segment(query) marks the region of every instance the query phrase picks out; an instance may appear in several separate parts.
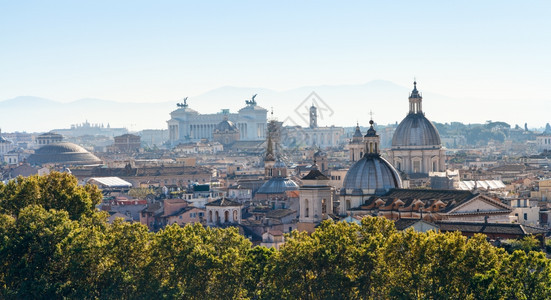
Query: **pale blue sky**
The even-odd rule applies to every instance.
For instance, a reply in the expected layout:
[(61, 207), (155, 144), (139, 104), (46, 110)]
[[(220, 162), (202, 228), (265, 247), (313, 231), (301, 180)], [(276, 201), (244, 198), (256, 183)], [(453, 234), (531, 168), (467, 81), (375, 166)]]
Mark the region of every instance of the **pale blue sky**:
[(358, 84), (377, 79), (387, 80), (409, 87), (414, 76), (423, 84), (423, 90), (448, 96), (490, 100), (518, 100), (533, 106), (548, 100), (551, 92), (551, 1), (240, 1), (22, 1), (0, 0), (0, 101), (18, 96), (29, 95), (65, 101), (89, 97), (121, 101), (149, 102), (178, 100), (183, 96), (193, 96), (221, 86), (261, 87), (278, 90), (314, 85)]

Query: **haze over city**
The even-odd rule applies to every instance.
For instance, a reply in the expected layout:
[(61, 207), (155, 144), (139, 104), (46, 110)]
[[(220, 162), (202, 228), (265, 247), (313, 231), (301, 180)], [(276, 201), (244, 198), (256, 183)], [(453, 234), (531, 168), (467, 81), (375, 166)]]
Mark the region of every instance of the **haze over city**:
[[(538, 128), (548, 122), (551, 60), (549, 2), (537, 1), (527, 4), (514, 1), (469, 1), (458, 3), (436, 3), (428, 1), (369, 2), (355, 1), (336, 6), (330, 1), (259, 3), (254, 1), (201, 3), (166, 1), (161, 4), (145, 1), (99, 1), (89, 2), (55, 1), (26, 3), (5, 1), (0, 8), (0, 33), (3, 45), (0, 50), (0, 101), (18, 98), (32, 113), (33, 103), (17, 97), (30, 96), (68, 103), (81, 99), (100, 99), (125, 103), (154, 103), (160, 108), (133, 106), (117, 116), (98, 113), (86, 106), (76, 105), (63, 109), (65, 118), (52, 113), (44, 114), (39, 121), (14, 112), (7, 116), (3, 129), (36, 131), (64, 127), (88, 119), (92, 122), (108, 123), (133, 129), (166, 128), (167, 115), (183, 97), (189, 96), (190, 106), (203, 113), (214, 113), (225, 107), (236, 111), (254, 94), (258, 93), (258, 104), (268, 109), (274, 106), (274, 115), (281, 120), (288, 118), (311, 91), (315, 91), (336, 112), (323, 125), (353, 126), (358, 121), (366, 125), (368, 111), (372, 109), (379, 124), (393, 123), (402, 119), (407, 110), (407, 97), (415, 77), (425, 100), (425, 112), (436, 122), (484, 123), (488, 120), (496, 120)], [(103, 102), (104, 110), (116, 110), (121, 106)]]

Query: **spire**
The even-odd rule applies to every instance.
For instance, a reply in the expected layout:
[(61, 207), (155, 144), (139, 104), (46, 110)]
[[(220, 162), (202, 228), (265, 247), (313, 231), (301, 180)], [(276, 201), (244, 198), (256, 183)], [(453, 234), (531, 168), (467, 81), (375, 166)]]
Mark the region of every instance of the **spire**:
[(361, 132), (361, 130), (358, 122), (353, 136), (353, 138), (361, 138), (363, 136)]
[(267, 149), (266, 154), (265, 161), (274, 161), (273, 144), (271, 136), (271, 134), (269, 134), (268, 137), (267, 145)]
[(422, 113), (422, 96), (417, 89), (416, 85), (417, 83), (418, 82), (414, 81), (414, 88), (411, 93), (409, 97), (410, 108), (409, 113), (414, 113), (414, 114), (418, 113)]
[(269, 135), (268, 140), (267, 150), (267, 154), (269, 154), (273, 155), (273, 145), (271, 137), (271, 135)]
[(313, 165), (312, 166), (312, 170), (318, 170), (317, 160), (316, 159), (314, 155)]

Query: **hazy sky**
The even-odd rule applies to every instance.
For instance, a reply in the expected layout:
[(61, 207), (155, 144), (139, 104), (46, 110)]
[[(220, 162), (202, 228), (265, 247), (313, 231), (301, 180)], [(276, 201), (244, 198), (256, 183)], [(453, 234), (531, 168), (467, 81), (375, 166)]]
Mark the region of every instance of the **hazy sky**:
[(261, 87), (278, 90), (321, 84), (356, 84), (378, 79), (388, 80), (409, 87), (414, 76), (423, 84), (423, 90), (448, 96), (496, 100), (519, 100), (519, 109), (526, 104), (533, 106), (548, 100), (551, 92), (551, 1), (240, 1), (52, 1), (22, 1), (0, 0), (0, 100), (26, 95), (69, 101), (88, 97), (124, 101), (150, 102), (179, 100), (184, 96), (193, 96), (221, 86)]

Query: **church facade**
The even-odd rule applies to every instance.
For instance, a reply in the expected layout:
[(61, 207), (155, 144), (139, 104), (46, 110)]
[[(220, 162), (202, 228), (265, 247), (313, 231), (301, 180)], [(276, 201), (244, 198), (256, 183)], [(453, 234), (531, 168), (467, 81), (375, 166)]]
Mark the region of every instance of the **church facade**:
[(202, 139), (213, 139), (218, 125), (223, 121), (228, 120), (237, 127), (239, 134), (239, 140), (255, 141), (264, 140), (266, 136), (267, 110), (257, 105), (254, 95), (252, 99), (246, 101), (246, 106), (235, 113), (231, 113), (225, 110), (221, 113), (209, 114), (202, 114), (190, 108), (186, 99), (183, 103), (179, 103), (177, 109), (171, 112), (171, 119), (167, 121), (169, 136), (169, 141), (171, 145), (175, 145), (191, 141), (198, 141)]

